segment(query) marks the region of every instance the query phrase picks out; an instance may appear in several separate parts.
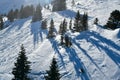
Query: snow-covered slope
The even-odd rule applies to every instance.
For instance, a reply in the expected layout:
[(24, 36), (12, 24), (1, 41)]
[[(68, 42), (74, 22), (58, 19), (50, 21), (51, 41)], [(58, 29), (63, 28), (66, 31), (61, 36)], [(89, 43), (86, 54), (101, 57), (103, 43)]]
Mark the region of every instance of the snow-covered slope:
[(35, 4), (33, 5), (41, 3), (41, 5), (47, 4), (51, 2), (51, 0), (1, 0), (0, 3), (0, 13), (3, 13), (1, 14), (6, 13), (12, 9), (18, 9), (22, 6), (20, 5), (28, 5)]
[[(80, 10), (81, 15), (82, 13), (83, 15), (84, 11), (88, 12), (89, 16), (89, 29), (90, 30), (79, 33), (75, 33), (67, 32), (71, 37), (71, 38), (73, 45), (69, 48), (59, 46), (60, 39), (60, 35), (57, 35), (56, 38), (52, 39), (46, 39), (47, 34), (47, 30), (42, 30), (40, 27), (41, 22), (37, 22), (31, 23), (31, 17), (24, 19), (17, 20), (12, 23), (8, 27), (1, 31), (0, 32), (0, 80), (10, 80), (13, 76), (11, 73), (13, 67), (17, 57), (20, 50), (20, 45), (23, 44), (26, 50), (28, 58), (31, 62), (31, 69), (30, 77), (34, 80), (44, 80), (43, 78), (46, 70), (50, 69), (49, 68), (50, 63), (54, 55), (56, 57), (59, 65), (60, 72), (62, 76), (61, 80), (119, 80), (120, 78), (120, 29), (112, 30), (103, 29), (102, 26), (106, 21), (112, 11), (116, 9), (120, 10), (120, 4), (119, 0), (75, 0), (76, 4), (75, 6), (71, 7), (71, 0), (68, 0), (67, 3), (68, 10), (53, 13), (48, 10), (44, 9), (43, 12), (43, 17), (48, 19), (48, 24), (49, 26), (50, 19), (53, 18), (55, 22), (56, 31), (57, 29), (58, 31), (60, 22), (65, 18), (66, 18), (68, 22), (71, 18), (74, 18), (76, 10)], [(97, 16), (99, 20), (99, 25), (93, 25), (93, 21)], [(81, 69), (84, 69), (85, 73), (81, 73)]]

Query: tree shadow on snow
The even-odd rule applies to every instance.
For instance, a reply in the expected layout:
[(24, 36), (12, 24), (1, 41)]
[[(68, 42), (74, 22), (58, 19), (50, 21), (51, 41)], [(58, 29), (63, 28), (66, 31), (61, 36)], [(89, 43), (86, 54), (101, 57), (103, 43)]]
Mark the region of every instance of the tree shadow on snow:
[[(120, 69), (120, 54), (117, 52), (118, 51), (120, 51), (120, 46), (119, 46), (112, 41), (106, 38), (105, 38), (99, 34), (93, 31), (91, 32), (82, 33), (81, 35), (80, 35), (75, 38), (78, 39), (86, 39), (87, 42), (89, 42), (95, 46), (100, 50), (104, 50), (105, 53), (117, 64)], [(109, 48), (110, 47), (116, 50), (118, 50), (116, 51), (115, 51)], [(87, 53), (86, 55), (89, 57)], [(81, 49), (80, 46), (79, 48)]]
[(58, 42), (55, 40), (51, 38), (51, 39), (48, 40), (51, 42), (52, 46), (55, 51), (55, 54), (58, 54), (59, 58), (60, 56), (61, 62), (61, 63), (64, 69), (66, 69), (65, 64), (63, 58), (63, 57), (60, 52), (58, 46)]
[(90, 80), (90, 77), (84, 65), (81, 60), (78, 56), (76, 52), (73, 48), (66, 48), (66, 52), (68, 53), (70, 61), (73, 63), (77, 76), (77, 77), (81, 77), (82, 80)]
[(43, 39), (43, 34), (46, 34), (47, 36), (47, 30), (42, 30), (40, 27), (40, 22), (35, 22), (31, 24), (31, 35), (33, 35), (33, 39), (34, 47), (35, 47), (36, 43), (37, 45), (40, 40), (42, 43)]
[(4, 33), (8, 33), (9, 32), (15, 28), (17, 27), (17, 30), (20, 30), (23, 26), (25, 22), (29, 20), (28, 18), (26, 19), (14, 20), (16, 21), (10, 23), (12, 24), (8, 26), (7, 29)]
[(82, 48), (79, 44), (80, 43), (78, 43), (74, 40), (73, 39), (74, 44), (82, 51), (93, 64), (98, 68), (101, 73), (105, 76), (105, 75), (101, 70), (100, 68), (96, 63), (87, 52), (87, 51)]
[(120, 38), (120, 28), (117, 36), (117, 38)]
[(64, 11), (60, 11), (57, 13), (66, 18), (74, 18), (76, 14), (77, 13), (71, 10), (66, 10)]

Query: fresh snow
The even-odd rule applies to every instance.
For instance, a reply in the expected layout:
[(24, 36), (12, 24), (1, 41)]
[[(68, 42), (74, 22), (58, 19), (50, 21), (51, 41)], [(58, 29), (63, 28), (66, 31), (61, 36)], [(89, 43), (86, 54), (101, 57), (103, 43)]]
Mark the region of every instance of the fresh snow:
[[(56, 31), (58, 31), (59, 27), (59, 25), (64, 18), (69, 22), (71, 18), (73, 20), (76, 13), (78, 9), (82, 15), (84, 12), (88, 12), (89, 18), (89, 30), (87, 31), (82, 32), (78, 33), (72, 33), (69, 31), (65, 34), (67, 34), (71, 37), (72, 45), (70, 48), (59, 46), (60, 41), (60, 37), (61, 36), (56, 33), (56, 37), (52, 39), (46, 39), (48, 31), (46, 30), (42, 30), (40, 26), (41, 26), (41, 22), (40, 21), (32, 23), (32, 21), (31, 17), (24, 19), (15, 20), (13, 23), (9, 23), (9, 26), (4, 29), (0, 31), (0, 80), (11, 80), (13, 76), (11, 72), (12, 72), (12, 68), (14, 67), (14, 62), (16, 62), (17, 57), (19, 53), (21, 44), (25, 44), (24, 45), (28, 59), (31, 63), (31, 73), (28, 75), (34, 80), (44, 80), (44, 75), (47, 73), (44, 71), (49, 70), (49, 68), (50, 64), (53, 57), (56, 57), (59, 66), (60, 72), (62, 76), (61, 80), (119, 80), (120, 78), (120, 29), (112, 30), (103, 29), (103, 26), (106, 22), (111, 12), (116, 9), (120, 10), (120, 4), (119, 0), (75, 0), (76, 4), (77, 5), (71, 6), (71, 0), (67, 0), (67, 4), (68, 10), (56, 12), (52, 12), (49, 10), (43, 9), (42, 14), (43, 12), (43, 18), (46, 18), (48, 21), (48, 28), (49, 26), (50, 20), (53, 18), (55, 25)], [(93, 22), (96, 17), (98, 17), (99, 21), (99, 25), (94, 25)], [(0, 12), (8, 6), (12, 5), (12, 3), (10, 3), (10, 5), (7, 3), (6, 7), (0, 7)], [(5, 1), (0, 1), (0, 4), (4, 5), (1, 3), (8, 0), (3, 0)], [(26, 1), (27, 0), (23, 0), (19, 2)], [(84, 73), (80, 71), (83, 69)], [(5, 21), (8, 18), (4, 18)], [(15, 0), (13, 0), (14, 3)]]

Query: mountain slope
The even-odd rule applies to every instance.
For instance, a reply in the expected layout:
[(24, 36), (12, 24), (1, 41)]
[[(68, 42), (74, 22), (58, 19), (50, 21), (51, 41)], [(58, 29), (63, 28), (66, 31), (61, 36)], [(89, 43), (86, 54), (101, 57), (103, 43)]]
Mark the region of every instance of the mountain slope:
[(35, 5), (41, 3), (41, 5), (47, 4), (51, 2), (51, 0), (43, 0), (45, 1), (41, 0), (10, 0), (12, 1), (8, 0), (3, 0), (1, 1), (0, 2), (0, 13), (4, 13), (2, 14), (6, 13), (12, 9), (18, 9), (23, 5), (29, 5), (34, 4)]
[[(10, 80), (13, 76), (11, 73), (13, 67), (20, 49), (20, 44), (24, 44), (27, 54), (28, 58), (31, 62), (31, 72), (29, 76), (34, 80), (45, 80), (43, 79), (44, 77), (45, 71), (49, 69), (49, 66), (51, 61), (54, 55), (56, 57), (59, 65), (60, 72), (62, 76), (62, 80), (119, 80), (120, 78), (119, 73), (120, 75), (120, 36), (119, 38), (120, 33), (120, 29), (112, 30), (103, 29), (102, 26), (106, 21), (109, 16), (110, 13), (115, 9), (119, 9), (120, 5), (118, 0), (110, 1), (112, 0), (76, 0), (76, 5), (72, 7), (71, 6), (71, 0), (68, 0), (67, 3), (68, 10), (57, 12), (52, 12), (48, 10), (44, 9), (43, 9), (42, 13), (44, 18), (47, 18), (48, 22), (48, 26), (49, 28), (49, 23), (51, 18), (53, 18), (55, 22), (55, 26), (57, 31), (58, 31), (60, 22), (65, 18), (66, 18), (68, 22), (69, 20), (75, 16), (77, 10), (81, 10), (80, 11), (82, 15), (86, 10), (88, 12), (89, 16), (89, 29), (90, 30), (79, 33), (71, 33), (69, 30), (67, 33), (71, 38), (73, 44), (70, 48), (62, 47), (59, 45), (60, 39), (60, 35), (58, 35), (53, 39), (47, 39), (46, 37), (48, 32), (47, 30), (43, 30), (40, 28), (41, 22), (36, 22), (32, 23), (31, 17), (24, 19), (16, 20), (12, 23), (6, 28), (4, 30), (0, 31), (0, 80)], [(93, 25), (93, 21), (97, 16), (99, 20), (99, 25)], [(83, 69), (85, 73), (81, 73), (81, 69)]]

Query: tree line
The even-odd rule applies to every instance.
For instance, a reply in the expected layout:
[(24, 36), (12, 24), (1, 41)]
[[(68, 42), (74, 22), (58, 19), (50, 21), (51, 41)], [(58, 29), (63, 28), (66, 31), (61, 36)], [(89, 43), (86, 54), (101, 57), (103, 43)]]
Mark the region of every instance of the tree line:
[(32, 21), (34, 22), (35, 21), (42, 20), (42, 13), (41, 12), (42, 8), (40, 4), (39, 4), (35, 7), (32, 5), (24, 6), (22, 5), (20, 9), (13, 10), (13, 9), (10, 10), (7, 15), (9, 21), (12, 22), (15, 20), (13, 19), (21, 19), (26, 18), (30, 16), (34, 16), (33, 17)]
[(4, 25), (3, 18), (0, 14), (0, 30), (2, 30)]
[[(9, 21), (12, 22), (16, 19), (21, 19), (26, 18), (32, 16), (32, 22), (34, 22), (39, 21), (43, 19), (42, 16), (42, 6), (39, 4), (35, 6), (31, 5), (27, 5), (27, 6), (22, 5), (20, 9), (16, 9), (14, 10), (12, 9), (6, 14), (3, 15), (6, 16), (7, 16)], [(60, 11), (68, 9), (66, 7), (66, 0), (61, 0), (63, 1), (59, 0), (53, 0), (51, 4), (53, 5), (52, 10), (53, 11)], [(2, 25), (4, 25), (2, 17), (3, 17), (1, 14), (0, 17), (0, 30), (3, 29), (4, 26)]]
[[(42, 20), (42, 11), (41, 13), (42, 9), (42, 7), (39, 3), (37, 6), (36, 4), (36, 7), (32, 5), (23, 6), (23, 4), (20, 9), (21, 10), (17, 9), (15, 10), (11, 9), (8, 13), (7, 15), (8, 19), (9, 20), (11, 21), (9, 22), (13, 22), (15, 18), (16, 19), (21, 19), (26, 18), (30, 16), (33, 16), (32, 20), (33, 22)], [(61, 0), (63, 1), (59, 0), (53, 0), (52, 3), (53, 6), (52, 11), (59, 11), (66, 10), (66, 0)]]

